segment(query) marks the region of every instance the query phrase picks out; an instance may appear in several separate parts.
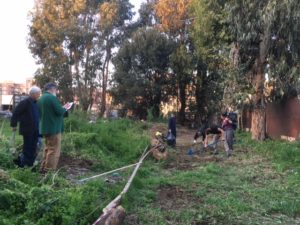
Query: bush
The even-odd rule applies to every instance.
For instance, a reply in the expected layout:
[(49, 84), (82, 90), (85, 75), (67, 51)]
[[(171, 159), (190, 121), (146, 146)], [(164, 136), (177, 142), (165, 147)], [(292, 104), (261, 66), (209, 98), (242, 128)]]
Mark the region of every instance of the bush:
[[(83, 185), (75, 185), (63, 177), (63, 173), (56, 174), (48, 173), (45, 178), (36, 173), (32, 172), (30, 168), (27, 169), (15, 168), (12, 162), (12, 155), (9, 153), (8, 138), (11, 133), (8, 122), (4, 127), (6, 137), (0, 140), (0, 167), (6, 171), (0, 170), (0, 224), (44, 225), (91, 224), (98, 216), (102, 208), (121, 191), (123, 184), (114, 184), (113, 189), (110, 184), (101, 180), (91, 181)], [(99, 120), (95, 123), (89, 123), (88, 117), (85, 113), (75, 111), (70, 113), (69, 117), (65, 119), (65, 132), (62, 139), (62, 158), (65, 155), (75, 156), (80, 159), (86, 159), (94, 161), (92, 169), (97, 170), (105, 171), (137, 161), (149, 141), (143, 131), (148, 128), (148, 124), (140, 122), (127, 120), (117, 120), (111, 121)], [(20, 136), (16, 137), (21, 141)]]
[[(137, 161), (144, 148), (149, 144), (149, 139), (144, 135), (144, 130), (148, 128), (147, 123), (134, 121), (126, 119), (109, 121), (105, 120), (99, 120), (95, 123), (88, 123), (88, 121), (75, 120), (72, 115), (68, 120), (69, 126), (75, 128), (70, 132), (66, 131), (63, 136), (62, 147), (62, 152), (70, 155), (77, 156), (94, 161), (94, 164), (100, 169), (104, 168), (109, 169)], [(75, 121), (76, 126), (73, 126), (73, 121)]]

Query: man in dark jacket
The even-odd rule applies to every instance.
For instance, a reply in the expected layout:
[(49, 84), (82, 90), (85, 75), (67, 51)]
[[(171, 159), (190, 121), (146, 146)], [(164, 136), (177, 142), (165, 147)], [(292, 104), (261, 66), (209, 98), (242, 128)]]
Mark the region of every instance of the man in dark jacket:
[(39, 113), (37, 105), (37, 101), (39, 97), (41, 92), (40, 88), (34, 86), (29, 89), (29, 97), (21, 101), (14, 110), (11, 120), (11, 126), (14, 132), (16, 131), (18, 122), (19, 122), (19, 131), (23, 138), (23, 149), (17, 160), (14, 162), (20, 167), (28, 166), (32, 167), (35, 160), (38, 140), (39, 134)]
[(223, 129), (219, 126), (215, 124), (213, 124), (209, 126), (208, 124), (205, 124), (200, 127), (200, 129), (195, 133), (194, 138), (194, 143), (196, 143), (196, 141), (198, 138), (198, 137), (202, 136), (202, 140), (204, 144), (204, 148), (208, 146), (208, 136), (209, 134), (213, 134), (213, 139), (211, 144), (210, 145), (214, 150), (214, 154), (218, 154), (217, 145), (217, 144), (219, 140), (223, 134)]
[[(176, 119), (174, 113), (172, 113), (171, 112), (170, 117), (168, 121), (168, 132), (169, 132), (168, 136), (172, 136), (173, 135), (173, 139), (171, 144), (170, 142), (170, 145), (175, 146), (176, 142)], [(171, 133), (172, 135), (170, 135)], [(167, 138), (168, 140), (168, 137)]]

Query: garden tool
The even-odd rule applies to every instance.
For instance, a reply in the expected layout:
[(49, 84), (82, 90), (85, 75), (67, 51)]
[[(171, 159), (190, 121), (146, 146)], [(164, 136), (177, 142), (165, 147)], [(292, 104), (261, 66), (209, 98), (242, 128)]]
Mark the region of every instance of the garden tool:
[(15, 141), (16, 131), (13, 131), (12, 136), (11, 135), (9, 146), (11, 147), (9, 149), (12, 155), (15, 155), (16, 154), (16, 150)]

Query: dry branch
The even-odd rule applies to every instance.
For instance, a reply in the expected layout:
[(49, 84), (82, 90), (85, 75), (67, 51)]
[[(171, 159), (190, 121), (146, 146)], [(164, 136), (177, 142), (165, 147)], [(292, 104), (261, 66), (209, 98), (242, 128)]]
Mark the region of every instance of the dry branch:
[(147, 153), (146, 150), (148, 149), (148, 145), (136, 166), (129, 179), (125, 186), (120, 194), (103, 209), (103, 213), (102, 214), (93, 224), (94, 225), (101, 225), (101, 223), (102, 223), (112, 216), (115, 209), (120, 205), (123, 195), (125, 195), (129, 189), (136, 174), (143, 161), (153, 149), (152, 147)]

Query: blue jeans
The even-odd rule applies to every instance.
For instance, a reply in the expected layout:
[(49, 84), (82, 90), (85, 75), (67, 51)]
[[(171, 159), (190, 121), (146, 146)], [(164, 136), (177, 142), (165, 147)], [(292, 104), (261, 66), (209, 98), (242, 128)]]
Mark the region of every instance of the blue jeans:
[(23, 135), (23, 150), (21, 154), (20, 155), (19, 161), (20, 165), (19, 165), (20, 167), (29, 166), (29, 167), (33, 166), (34, 160), (35, 162), (37, 148), (37, 144), (39, 135), (38, 132), (33, 133), (35, 134), (29, 135)]

